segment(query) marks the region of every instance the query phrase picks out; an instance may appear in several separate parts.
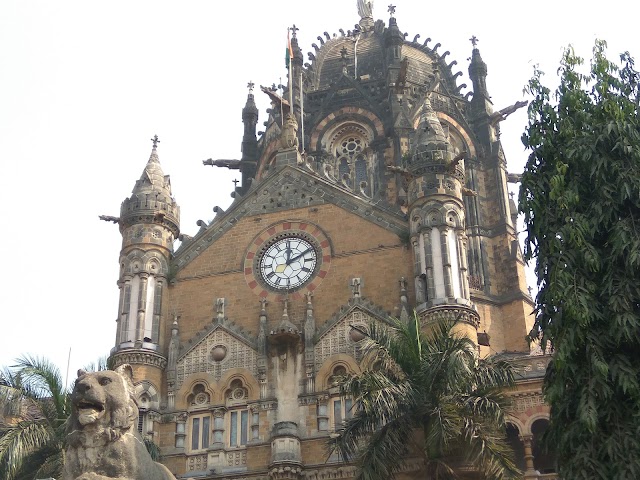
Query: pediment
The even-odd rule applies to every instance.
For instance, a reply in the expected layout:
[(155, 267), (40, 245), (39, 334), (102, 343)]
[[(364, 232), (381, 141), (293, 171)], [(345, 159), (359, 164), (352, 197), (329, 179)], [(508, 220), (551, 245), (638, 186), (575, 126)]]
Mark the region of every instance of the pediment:
[[(206, 373), (211, 375), (218, 381), (224, 372), (233, 368), (243, 368), (249, 370), (253, 375), (257, 375), (257, 364), (258, 354), (256, 345), (239, 329), (232, 324), (228, 325), (217, 323), (205, 328), (203, 332), (199, 333), (180, 348), (181, 352), (176, 364), (176, 381), (178, 389), (188, 376), (195, 373)], [(223, 359), (216, 358), (222, 351), (224, 355)]]
[(180, 269), (192, 261), (210, 245), (220, 238), (242, 219), (247, 217), (302, 208), (312, 208), (319, 205), (332, 204), (399, 235), (404, 235), (408, 227), (405, 216), (399, 207), (392, 205), (383, 199), (368, 199), (361, 197), (314, 170), (312, 166), (307, 164), (300, 166), (284, 165), (263, 180), (252, 185), (246, 194), (235, 201), (226, 212), (219, 214), (209, 225), (205, 226), (188, 242), (184, 242), (175, 254), (173, 263)]
[(315, 369), (319, 370), (327, 359), (336, 354), (346, 354), (351, 356), (359, 362), (362, 358), (362, 351), (358, 341), (354, 341), (351, 335), (352, 331), (351, 325), (360, 325), (366, 328), (369, 324), (378, 322), (390, 325), (390, 315), (382, 309), (366, 299), (359, 297), (352, 299), (337, 312), (317, 333), (314, 347)]

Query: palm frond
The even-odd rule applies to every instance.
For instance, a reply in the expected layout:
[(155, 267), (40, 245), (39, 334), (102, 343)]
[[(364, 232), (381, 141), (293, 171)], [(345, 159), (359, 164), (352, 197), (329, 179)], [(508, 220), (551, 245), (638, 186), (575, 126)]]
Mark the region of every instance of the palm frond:
[(58, 423), (67, 418), (69, 412), (68, 393), (65, 389), (60, 371), (56, 365), (46, 359), (35, 356), (27, 355), (18, 358), (15, 367), (19, 369), (19, 374), (22, 379), (23, 385), (28, 385), (39, 398), (49, 398), (55, 410), (55, 419)]
[(46, 445), (53, 439), (53, 433), (47, 424), (43, 422), (39, 423), (35, 422), (20, 422), (15, 425), (8, 427), (0, 438), (0, 470), (7, 479), (11, 479), (20, 471), (29, 455)]

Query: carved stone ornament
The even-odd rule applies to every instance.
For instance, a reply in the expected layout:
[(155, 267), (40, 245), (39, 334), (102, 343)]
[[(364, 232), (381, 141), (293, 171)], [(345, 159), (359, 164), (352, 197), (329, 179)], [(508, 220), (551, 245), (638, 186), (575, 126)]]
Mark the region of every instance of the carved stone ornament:
[(294, 115), (288, 113), (285, 118), (285, 122), (281, 133), (280, 140), (281, 148), (282, 150), (297, 149), (299, 143), (297, 134), (298, 132), (298, 125)]
[(112, 371), (103, 371), (90, 373), (80, 370), (71, 398), (72, 411), (68, 424), (68, 446), (65, 452), (65, 465), (62, 479), (67, 480), (90, 479), (172, 480), (176, 479), (166, 467), (152, 460), (137, 430), (139, 410), (134, 399), (135, 391), (132, 381), (132, 367), (125, 364)]

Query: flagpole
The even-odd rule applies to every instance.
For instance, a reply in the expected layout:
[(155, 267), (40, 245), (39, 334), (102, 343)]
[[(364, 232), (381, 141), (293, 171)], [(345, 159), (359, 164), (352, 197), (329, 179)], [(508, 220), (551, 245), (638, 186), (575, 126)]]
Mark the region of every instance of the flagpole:
[(292, 62), (293, 64), (292, 57), (289, 62), (289, 96), (290, 110), (292, 115), (294, 114), (293, 105), (293, 81)]

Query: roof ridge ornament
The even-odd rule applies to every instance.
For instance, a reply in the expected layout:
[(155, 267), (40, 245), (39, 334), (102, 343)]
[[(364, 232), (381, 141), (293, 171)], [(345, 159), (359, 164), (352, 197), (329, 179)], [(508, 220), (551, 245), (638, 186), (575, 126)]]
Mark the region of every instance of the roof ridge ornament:
[(396, 6), (392, 4), (391, 3), (388, 7), (388, 12), (390, 15), (390, 17), (394, 17), (396, 8)]
[(373, 11), (373, 0), (358, 0), (357, 3), (358, 13), (361, 19), (369, 18), (372, 19), (373, 17), (372, 11)]

